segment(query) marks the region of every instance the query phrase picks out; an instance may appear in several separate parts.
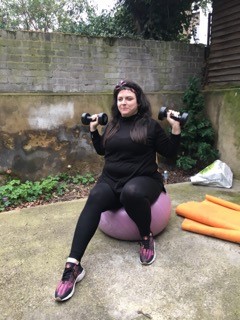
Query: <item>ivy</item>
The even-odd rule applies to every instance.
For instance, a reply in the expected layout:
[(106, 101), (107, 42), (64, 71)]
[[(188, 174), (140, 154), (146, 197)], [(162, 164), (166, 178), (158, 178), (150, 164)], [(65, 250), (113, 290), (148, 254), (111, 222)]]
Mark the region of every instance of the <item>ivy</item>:
[(200, 80), (195, 77), (190, 79), (188, 87), (183, 96), (183, 103), (184, 107), (179, 111), (189, 113), (188, 119), (182, 131), (182, 140), (179, 154), (177, 160), (177, 166), (184, 170), (189, 170), (196, 166), (200, 169), (208, 165), (219, 157), (218, 151), (215, 147), (215, 133), (211, 124), (205, 113), (205, 108), (204, 97), (200, 90)]

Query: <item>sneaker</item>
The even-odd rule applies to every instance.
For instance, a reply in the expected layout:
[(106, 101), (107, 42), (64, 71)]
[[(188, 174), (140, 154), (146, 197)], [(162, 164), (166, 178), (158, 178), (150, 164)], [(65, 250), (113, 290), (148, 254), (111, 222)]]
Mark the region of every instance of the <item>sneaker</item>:
[(144, 265), (149, 265), (154, 262), (154, 261), (156, 257), (155, 248), (155, 244), (152, 233), (149, 234), (151, 235), (142, 238), (141, 242), (140, 243), (140, 262)]
[(55, 300), (58, 301), (64, 301), (70, 298), (71, 298), (74, 293), (76, 283), (82, 280), (85, 275), (85, 270), (80, 266), (82, 265), (78, 264), (67, 262), (65, 266), (65, 267), (61, 281), (59, 283), (55, 292)]

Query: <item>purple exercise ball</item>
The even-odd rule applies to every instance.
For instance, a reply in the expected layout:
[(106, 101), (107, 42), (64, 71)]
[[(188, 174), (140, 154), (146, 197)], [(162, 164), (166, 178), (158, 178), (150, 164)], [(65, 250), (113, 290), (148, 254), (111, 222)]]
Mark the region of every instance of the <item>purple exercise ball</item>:
[[(99, 225), (99, 229), (108, 235), (114, 238), (122, 240), (130, 240), (137, 241), (141, 239), (138, 229), (135, 223), (131, 219), (123, 208), (113, 211), (108, 210), (102, 213)], [(171, 201), (169, 195), (166, 193), (162, 192), (156, 201), (152, 204), (151, 209), (152, 216), (151, 225), (151, 230), (154, 236), (160, 233), (167, 225), (169, 221), (171, 213)]]

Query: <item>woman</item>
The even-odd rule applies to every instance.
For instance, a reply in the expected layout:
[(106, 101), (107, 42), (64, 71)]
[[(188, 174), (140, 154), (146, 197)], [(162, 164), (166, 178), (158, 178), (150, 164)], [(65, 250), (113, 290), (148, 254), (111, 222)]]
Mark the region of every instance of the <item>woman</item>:
[(178, 121), (173, 120), (168, 112), (167, 119), (173, 129), (169, 137), (165, 133), (158, 122), (151, 118), (151, 106), (140, 86), (131, 81), (121, 81), (115, 88), (113, 94), (112, 119), (107, 125), (104, 134), (100, 135), (97, 129), (98, 125), (98, 116), (93, 114), (90, 126), (91, 137), (96, 152), (105, 157), (105, 164), (101, 175), (96, 184), (91, 191), (77, 223), (69, 256), (66, 263), (62, 278), (55, 292), (55, 301), (65, 301), (73, 295), (76, 283), (84, 278), (85, 272), (81, 265), (81, 260), (87, 246), (94, 234), (98, 226), (102, 212), (124, 207), (127, 213), (136, 224), (139, 230), (142, 239), (140, 243), (140, 262), (144, 265), (150, 265), (155, 259), (155, 249), (153, 236), (150, 229), (151, 219), (151, 205), (159, 196), (161, 192), (165, 192), (161, 175), (158, 171), (158, 167), (156, 163), (156, 152), (166, 157), (171, 157), (176, 155), (180, 140), (180, 125)]

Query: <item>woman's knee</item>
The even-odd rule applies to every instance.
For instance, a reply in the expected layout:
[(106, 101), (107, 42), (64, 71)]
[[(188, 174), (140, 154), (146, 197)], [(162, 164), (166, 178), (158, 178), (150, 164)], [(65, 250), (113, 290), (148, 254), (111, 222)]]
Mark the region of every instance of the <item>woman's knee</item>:
[(123, 189), (121, 194), (120, 201), (123, 203), (129, 200), (135, 200), (137, 201), (143, 199), (144, 195), (142, 191), (138, 187), (136, 184), (127, 184)]
[(106, 184), (100, 183), (102, 184), (96, 184), (91, 190), (88, 198), (90, 201), (93, 200), (96, 202), (102, 202), (103, 200), (104, 199), (109, 196), (109, 194), (111, 191), (108, 185)]
[(151, 203), (153, 203), (157, 198), (161, 192), (162, 188), (161, 184), (158, 184), (154, 179), (146, 177), (136, 177), (138, 178), (134, 178), (127, 183), (124, 187), (122, 191), (120, 201), (121, 199), (121, 203), (125, 203), (129, 201), (130, 200), (136, 202), (143, 203), (147, 201)]

